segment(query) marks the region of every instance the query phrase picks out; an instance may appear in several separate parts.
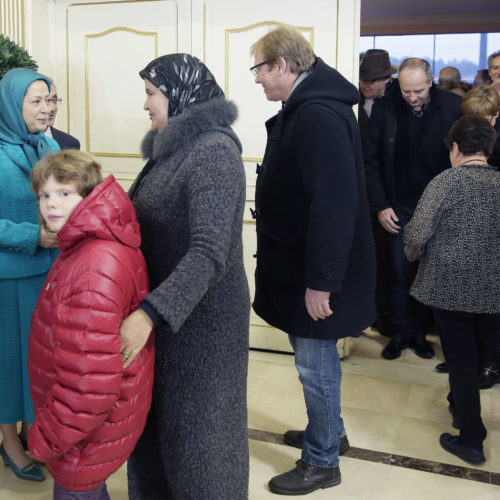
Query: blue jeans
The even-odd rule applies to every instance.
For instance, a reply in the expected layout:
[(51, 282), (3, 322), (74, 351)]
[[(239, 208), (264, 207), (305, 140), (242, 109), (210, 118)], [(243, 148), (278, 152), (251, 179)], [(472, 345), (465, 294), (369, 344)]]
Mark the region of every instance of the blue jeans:
[(295, 352), (295, 365), (299, 373), (299, 379), (302, 385), (308, 417), (308, 424), (305, 431), (302, 455), (302, 460), (313, 466), (333, 468), (339, 465), (339, 450), (340, 438), (346, 435), (343, 421), (340, 415), (340, 389), (342, 374), (339, 356), (335, 340), (325, 340), (295, 337), (290, 335), (289, 340)]

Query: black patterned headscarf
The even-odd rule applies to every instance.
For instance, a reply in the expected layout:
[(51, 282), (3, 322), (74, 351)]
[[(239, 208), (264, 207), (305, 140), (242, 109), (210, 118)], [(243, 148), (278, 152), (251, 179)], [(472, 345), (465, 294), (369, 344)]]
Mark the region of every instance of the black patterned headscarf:
[(149, 81), (163, 93), (169, 100), (168, 116), (171, 117), (182, 114), (184, 110), (194, 104), (202, 103), (211, 99), (224, 96), (223, 91), (218, 85), (213, 75), (203, 63), (195, 57), (184, 53), (178, 53), (162, 56), (150, 62), (139, 74), (141, 78)]

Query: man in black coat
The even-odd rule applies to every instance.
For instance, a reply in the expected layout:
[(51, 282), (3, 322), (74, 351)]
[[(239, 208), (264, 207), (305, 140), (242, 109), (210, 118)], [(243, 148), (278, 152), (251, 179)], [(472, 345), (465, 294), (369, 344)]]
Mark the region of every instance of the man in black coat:
[[(382, 49), (368, 49), (360, 62), (359, 75), (360, 81), (359, 85), (361, 97), (358, 109), (358, 120), (360, 131), (363, 154), (366, 157), (366, 146), (369, 124), (369, 120), (374, 102), (386, 94), (395, 91), (399, 86), (397, 80), (391, 77), (392, 74), (397, 73), (398, 69), (391, 64), (388, 52)], [(384, 249), (385, 241), (382, 229), (375, 214), (372, 214), (372, 223), (376, 250), (377, 272), (375, 301), (377, 317), (372, 327), (384, 334), (388, 333), (385, 321), (385, 313), (387, 306), (387, 263)]]
[(251, 49), (256, 61), (252, 69), (268, 100), (284, 102), (283, 110), (266, 122), (268, 137), (263, 163), (259, 166), (256, 190), (257, 256), (255, 299), (253, 305), (255, 312), (271, 325), (287, 333), (295, 352), (295, 362), (303, 388), (309, 421), (305, 431), (287, 431), (284, 439), (291, 445), (302, 448), (302, 458), (294, 469), (273, 478), (268, 485), (272, 492), (289, 495), (304, 494), (341, 483), (337, 456), (349, 447), (340, 413), (341, 366), (336, 344), (339, 338), (357, 335), (374, 320), (375, 261), (358, 126), (351, 107), (359, 101), (359, 93), (352, 84), (314, 55), (311, 46), (299, 32), (292, 28), (280, 26), (256, 42)]
[(443, 140), (451, 126), (460, 115), (460, 97), (453, 93), (438, 89), (433, 84), (433, 76), (429, 63), (423, 59), (409, 58), (402, 62), (399, 69), (399, 89), (377, 100), (373, 106), (366, 144), (365, 164), (370, 207), (384, 230), (388, 277), (388, 289), (386, 317), (392, 339), (382, 352), (382, 356), (387, 359), (394, 359), (400, 356), (402, 349), (413, 345), (418, 356), (430, 359), (434, 354), (432, 347), (425, 339), (426, 327), (430, 317), (430, 310), (410, 297), (409, 292), (411, 277), (415, 272), (406, 258), (403, 248), (403, 233), (405, 224), (411, 219), (417, 203), (428, 182), (435, 176), (450, 166), (449, 155)]
[(58, 97), (56, 87), (53, 81), (50, 78), (51, 86), (50, 96), (51, 104), (51, 108), (49, 116), (48, 126), (44, 133), (45, 135), (53, 138), (59, 145), (61, 149), (80, 149), (80, 141), (71, 135), (57, 129), (53, 125), (57, 116), (58, 106), (62, 101), (62, 99)]

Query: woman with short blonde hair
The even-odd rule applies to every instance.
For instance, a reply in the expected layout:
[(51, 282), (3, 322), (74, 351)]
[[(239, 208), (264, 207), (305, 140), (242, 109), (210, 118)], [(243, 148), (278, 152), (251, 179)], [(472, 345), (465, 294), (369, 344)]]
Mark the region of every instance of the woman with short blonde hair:
[(498, 94), (491, 86), (480, 86), (472, 89), (465, 94), (462, 101), (461, 108), (464, 115), (476, 115), (481, 116), (489, 120), (494, 127), (495, 120), (498, 116), (500, 108), (500, 99)]

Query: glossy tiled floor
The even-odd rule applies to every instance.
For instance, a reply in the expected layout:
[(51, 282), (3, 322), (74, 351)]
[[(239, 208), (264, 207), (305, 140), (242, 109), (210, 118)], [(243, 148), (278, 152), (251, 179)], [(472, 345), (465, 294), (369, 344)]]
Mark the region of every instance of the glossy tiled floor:
[[(343, 482), (337, 487), (317, 491), (307, 496), (312, 500), (340, 498), (361, 499), (489, 500), (500, 499), (500, 385), (481, 394), (484, 421), (489, 433), (485, 445), (486, 464), (473, 468), (439, 448), (438, 437), (443, 432), (453, 432), (446, 403), (447, 377), (433, 372), (432, 368), (440, 359), (440, 350), (434, 337), (437, 357), (432, 360), (423, 360), (407, 350), (399, 360), (391, 361), (381, 360), (380, 351), (388, 340), (370, 331), (361, 338), (352, 340), (350, 357), (343, 362), (342, 404), (344, 420), (352, 448), (340, 461)], [(289, 470), (300, 456), (299, 450), (282, 445), (281, 435), (287, 429), (304, 427), (306, 414), (292, 356), (255, 352), (251, 352), (248, 386), (251, 472), (250, 477), (250, 499), (255, 500), (281, 498), (269, 492), (266, 482), (274, 475)], [(49, 480), (41, 484), (32, 484), (18, 480), (0, 464), (0, 500), (50, 500), (52, 484)], [(107, 481), (112, 500), (127, 500), (125, 467)]]

